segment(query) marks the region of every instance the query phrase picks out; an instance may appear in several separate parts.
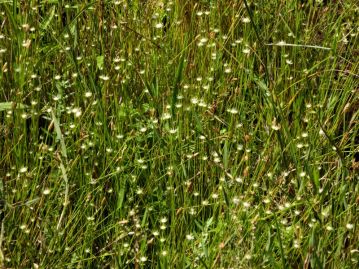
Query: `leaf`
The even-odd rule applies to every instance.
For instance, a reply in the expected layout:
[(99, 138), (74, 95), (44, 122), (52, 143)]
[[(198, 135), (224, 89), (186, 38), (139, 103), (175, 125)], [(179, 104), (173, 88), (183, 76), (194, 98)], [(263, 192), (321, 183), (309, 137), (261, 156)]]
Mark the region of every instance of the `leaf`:
[(223, 164), (225, 169), (228, 169), (229, 159), (229, 147), (228, 140), (226, 140), (224, 145), (223, 154)]
[(104, 65), (104, 57), (105, 56), (101, 55), (96, 57), (97, 65), (98, 69), (102, 70)]
[(230, 205), (227, 193), (225, 189), (226, 188), (222, 188), (223, 193), (225, 200), (225, 202), (228, 207), (230, 207)]
[(25, 204), (26, 206), (30, 206), (38, 202), (40, 199), (41, 198), (37, 197), (36, 198), (26, 201)]
[(51, 9), (49, 16), (45, 19), (43, 21), (40, 26), (41, 29), (45, 31), (51, 22), (55, 14), (55, 7), (54, 5)]
[(146, 207), (145, 212), (143, 216), (142, 222), (141, 223), (141, 227), (144, 227), (146, 225), (148, 216), (148, 207), (147, 209)]
[(54, 112), (52, 111), (51, 110), (52, 119), (57, 137), (56, 140), (59, 141), (60, 141), (60, 145), (62, 156), (64, 156), (67, 160), (67, 151), (63, 135), (62, 134), (59, 121), (56, 117)]
[(177, 101), (178, 93), (180, 87), (180, 83), (182, 79), (183, 70), (184, 66), (184, 55), (182, 55), (179, 66), (178, 67), (176, 77), (173, 88), (172, 98), (171, 107), (172, 113), (172, 117), (174, 117), (175, 109), (175, 105)]
[(123, 183), (122, 183), (118, 194), (117, 203), (117, 210), (121, 210), (123, 203), (125, 195), (126, 185)]
[(23, 109), (27, 107), (26, 105), (20, 103), (12, 102), (4, 102), (0, 103), (0, 111), (10, 110), (19, 109)]

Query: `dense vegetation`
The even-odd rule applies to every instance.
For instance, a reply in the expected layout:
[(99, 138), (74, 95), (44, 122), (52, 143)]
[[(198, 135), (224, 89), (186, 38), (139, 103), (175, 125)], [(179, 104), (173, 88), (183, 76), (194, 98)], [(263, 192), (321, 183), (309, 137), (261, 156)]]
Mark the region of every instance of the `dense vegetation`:
[(359, 6), (355, 0), (319, 1), (246, 1), (242, 0), (182, 1), (124, 0), (120, 1), (0, 0), (0, 206), (1, 211), (0, 268), (357, 268), (359, 259), (358, 205), (359, 201), (358, 171), (359, 43)]

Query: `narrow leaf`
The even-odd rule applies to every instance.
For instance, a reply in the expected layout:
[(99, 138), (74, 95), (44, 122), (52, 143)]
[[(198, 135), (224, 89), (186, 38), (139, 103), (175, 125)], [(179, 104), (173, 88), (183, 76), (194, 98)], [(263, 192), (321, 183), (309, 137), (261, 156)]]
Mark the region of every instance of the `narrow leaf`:
[(0, 111), (10, 110), (19, 109), (23, 109), (27, 107), (26, 105), (20, 103), (12, 102), (4, 102), (0, 103)]
[(175, 112), (175, 105), (177, 101), (178, 94), (180, 86), (180, 81), (181, 83), (182, 78), (184, 63), (184, 55), (182, 55), (179, 66), (178, 67), (176, 77), (173, 88), (172, 99), (171, 106), (172, 116), (174, 116)]

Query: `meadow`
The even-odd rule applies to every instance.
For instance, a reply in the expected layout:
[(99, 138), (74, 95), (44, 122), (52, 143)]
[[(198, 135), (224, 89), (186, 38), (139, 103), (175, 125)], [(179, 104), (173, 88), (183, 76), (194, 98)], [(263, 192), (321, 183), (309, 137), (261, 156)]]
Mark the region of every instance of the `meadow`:
[(359, 123), (359, 3), (354, 0), (313, 1), (276, 0), (266, 1), (232, 0), (193, 1), (114, 0), (78, 1), (52, 0), (0, 0), (0, 268), (305, 268), (359, 268), (359, 230), (358, 223), (359, 185)]

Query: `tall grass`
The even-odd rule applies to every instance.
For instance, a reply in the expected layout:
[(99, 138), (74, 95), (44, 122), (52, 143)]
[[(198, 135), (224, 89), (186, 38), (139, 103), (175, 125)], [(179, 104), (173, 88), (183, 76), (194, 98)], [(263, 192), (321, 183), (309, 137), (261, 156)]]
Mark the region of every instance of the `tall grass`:
[(7, 268), (354, 268), (358, 266), (358, 114), (359, 57), (358, 50), (358, 4), (354, 1), (89, 1), (15, 1), (0, 1), (0, 197), (1, 201), (0, 267)]

